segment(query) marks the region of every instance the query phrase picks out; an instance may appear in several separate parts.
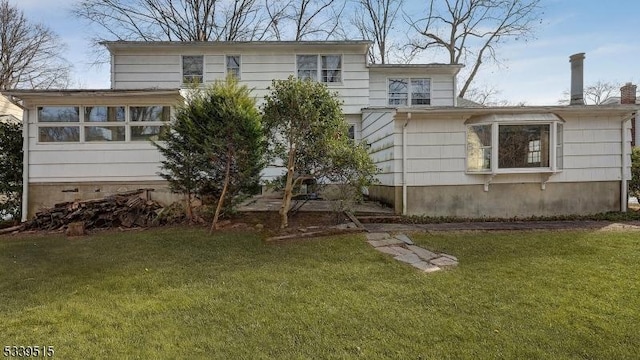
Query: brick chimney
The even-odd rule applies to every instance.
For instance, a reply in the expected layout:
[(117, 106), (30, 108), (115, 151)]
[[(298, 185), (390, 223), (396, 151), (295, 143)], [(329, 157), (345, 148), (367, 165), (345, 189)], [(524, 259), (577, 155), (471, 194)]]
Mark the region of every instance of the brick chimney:
[(571, 84), (570, 105), (584, 105), (583, 69), (583, 64), (585, 57), (585, 53), (578, 53), (570, 56), (571, 70)]
[(637, 86), (632, 84), (631, 82), (627, 82), (625, 85), (620, 88), (620, 95), (621, 93), (620, 102), (622, 104), (636, 104), (636, 96)]

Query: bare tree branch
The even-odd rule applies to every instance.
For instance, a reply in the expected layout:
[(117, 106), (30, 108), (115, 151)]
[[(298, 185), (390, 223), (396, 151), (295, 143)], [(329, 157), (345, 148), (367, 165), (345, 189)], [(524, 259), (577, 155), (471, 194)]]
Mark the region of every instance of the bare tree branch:
[[(610, 82), (599, 80), (594, 83), (585, 87), (583, 92), (585, 104), (592, 105), (602, 105), (609, 99), (620, 96), (620, 90), (621, 84), (616, 82)], [(568, 105), (570, 97), (570, 91), (566, 89), (563, 93), (563, 97), (558, 102), (559, 104)]]
[(397, 15), (403, 4), (404, 0), (356, 0), (358, 8), (354, 12), (352, 21), (353, 25), (357, 28), (363, 38), (370, 40), (374, 42), (374, 46), (372, 50), (369, 54), (369, 59), (371, 63), (379, 63), (383, 64), (388, 63), (391, 51), (394, 50), (398, 51), (399, 47), (391, 42), (390, 35), (394, 27)]
[[(499, 44), (509, 39), (526, 39), (532, 36), (535, 27), (539, 22), (541, 0), (431, 0), (423, 18), (415, 19), (408, 17), (410, 24), (421, 36), (410, 44), (414, 52), (435, 48), (445, 49), (450, 64), (459, 64), (465, 62), (469, 70), (459, 93), (460, 98), (465, 96), (483, 63), (490, 61), (498, 61), (496, 49)], [(437, 7), (444, 2), (442, 8)]]
[(31, 23), (24, 17), (24, 13), (16, 7), (11, 6), (7, 0), (0, 0), (0, 90), (16, 88), (31, 88), (35, 89), (64, 88), (69, 85), (71, 65), (62, 56), (64, 45), (56, 34), (44, 25)]

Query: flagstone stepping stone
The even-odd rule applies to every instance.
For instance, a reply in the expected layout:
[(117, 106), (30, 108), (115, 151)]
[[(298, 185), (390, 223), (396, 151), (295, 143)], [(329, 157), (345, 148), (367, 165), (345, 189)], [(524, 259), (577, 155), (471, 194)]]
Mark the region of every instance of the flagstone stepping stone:
[(399, 256), (406, 255), (414, 253), (413, 252), (407, 249), (397, 246), (384, 246), (380, 247), (376, 247), (375, 249), (381, 252), (389, 254), (395, 256)]
[(436, 266), (425, 261), (419, 261), (421, 262), (412, 263), (411, 265), (427, 273), (435, 272), (436, 271), (440, 271), (441, 269), (440, 267)]
[(414, 245), (414, 243), (407, 235), (403, 234), (397, 234), (393, 237), (404, 242), (405, 244), (410, 245)]
[(442, 256), (437, 258), (430, 260), (430, 263), (437, 266), (442, 267), (453, 266), (457, 266), (458, 262), (448, 257)]
[(458, 261), (457, 257), (456, 257), (452, 255), (444, 254), (445, 253), (439, 255), (442, 255), (440, 256), (446, 257), (457, 262), (458, 262)]
[(397, 245), (404, 244), (404, 242), (400, 240), (393, 238), (387, 238), (389, 239), (377, 240), (369, 240), (368, 243), (375, 247), (380, 247), (384, 246)]
[(441, 256), (437, 254), (420, 247), (413, 245), (408, 245), (407, 247), (417, 255), (421, 258), (427, 261), (440, 257)]
[(390, 238), (390, 234), (386, 233), (367, 233), (366, 236), (367, 240), (381, 240), (385, 239)]
[(412, 264), (417, 263), (422, 261), (418, 256), (413, 253), (410, 254), (395, 256), (394, 259), (407, 263)]

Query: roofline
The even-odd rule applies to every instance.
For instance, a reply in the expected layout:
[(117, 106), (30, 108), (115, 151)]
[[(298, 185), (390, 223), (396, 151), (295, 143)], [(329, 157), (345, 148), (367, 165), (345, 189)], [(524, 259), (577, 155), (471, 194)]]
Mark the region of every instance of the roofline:
[(423, 108), (401, 107), (397, 108), (385, 107), (378, 107), (364, 108), (363, 111), (369, 110), (374, 111), (395, 111), (399, 113), (425, 114), (432, 115), (474, 116), (475, 115), (506, 114), (532, 114), (543, 113), (570, 114), (581, 114), (610, 115), (630, 116), (639, 111), (640, 106), (632, 104), (628, 105), (580, 105), (536, 106), (519, 106), (497, 107), (447, 107), (449, 106)]
[(430, 63), (426, 64), (370, 64), (367, 66), (373, 69), (380, 68), (380, 69), (399, 68), (409, 68), (407, 69), (414, 68), (454, 68), (461, 69), (465, 66), (462, 64), (456, 64), (434, 63)]
[(116, 41), (102, 41), (98, 43), (103, 45), (110, 51), (117, 49), (148, 47), (223, 47), (229, 46), (240, 47), (257, 47), (292, 46), (343, 46), (364, 47), (367, 51), (374, 42), (367, 40), (343, 40), (321, 41), (129, 41), (120, 40)]
[(4, 90), (0, 91), (1, 94), (11, 96), (17, 98), (42, 97), (89, 96), (120, 96), (125, 95), (129, 96), (134, 95), (176, 95), (180, 96), (180, 89), (148, 89), (61, 89), (39, 90), (23, 90), (19, 89), (9, 90)]

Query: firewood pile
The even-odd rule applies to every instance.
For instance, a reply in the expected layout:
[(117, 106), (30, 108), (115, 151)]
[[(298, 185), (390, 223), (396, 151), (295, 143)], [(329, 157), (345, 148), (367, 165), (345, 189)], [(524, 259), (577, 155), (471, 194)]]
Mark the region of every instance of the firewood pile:
[(85, 229), (122, 227), (126, 228), (150, 226), (157, 217), (158, 210), (162, 208), (157, 202), (144, 199), (140, 197), (144, 190), (138, 190), (110, 196), (100, 199), (55, 204), (53, 208), (44, 209), (36, 213), (33, 219), (23, 224), (23, 230), (43, 230), (50, 231), (63, 229), (72, 223), (83, 222)]

